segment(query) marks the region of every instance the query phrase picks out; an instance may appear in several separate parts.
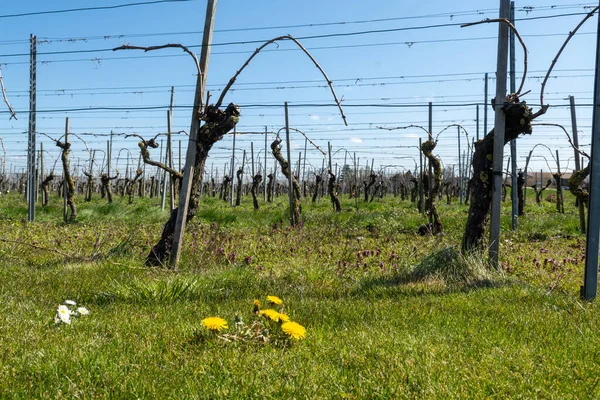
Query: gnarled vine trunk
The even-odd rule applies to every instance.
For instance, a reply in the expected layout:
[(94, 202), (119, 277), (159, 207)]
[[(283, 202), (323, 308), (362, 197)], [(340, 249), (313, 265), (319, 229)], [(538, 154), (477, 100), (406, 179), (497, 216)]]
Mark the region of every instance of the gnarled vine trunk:
[(315, 203), (317, 199), (319, 193), (319, 189), (322, 181), (322, 179), (321, 175), (315, 175), (315, 180), (316, 178), (315, 184), (315, 188), (312, 197), (312, 203)]
[[(492, 199), (493, 181), (493, 151), (494, 129), (482, 139), (475, 143), (475, 150), (472, 160), (473, 175), (471, 185), (471, 199), (467, 221), (462, 242), (462, 252), (467, 253), (482, 249), (485, 230), (488, 222)], [(531, 124), (532, 116), (531, 109), (524, 103), (510, 103), (505, 106), (505, 131), (504, 144), (516, 138), (521, 134), (530, 134), (532, 130)], [(495, 173), (501, 174), (502, 170)]]
[[(209, 152), (213, 145), (222, 138), (225, 134), (233, 129), (239, 120), (239, 107), (231, 102), (225, 110), (221, 110), (211, 105), (207, 107), (203, 119), (205, 123), (199, 129), (196, 142), (197, 150), (196, 156), (194, 162), (194, 172), (191, 184), (191, 189), (189, 204), (186, 216), (186, 222), (191, 221), (197, 213), (200, 197), (200, 187), (202, 180), (205, 167), (205, 163)], [(171, 213), (169, 219), (165, 225), (159, 242), (152, 248), (146, 259), (146, 265), (163, 266), (170, 256), (173, 242), (178, 209), (176, 207)]]
[(92, 197), (93, 189), (94, 184), (93, 175), (85, 171), (83, 171), (83, 175), (87, 177), (86, 192), (85, 201), (87, 202), (91, 201)]
[(330, 171), (327, 172), (329, 173), (328, 188), (329, 192), (331, 201), (335, 212), (341, 212), (342, 210), (340, 201), (337, 195), (336, 188), (335, 189), (336, 183), (336, 175)]
[(109, 204), (113, 202), (112, 192), (111, 187), (111, 181), (114, 180), (118, 178), (118, 174), (113, 177), (110, 177), (110, 176), (106, 174), (102, 174), (100, 178), (102, 191), (104, 192), (107, 198)]
[(47, 207), (49, 199), (48, 188), (48, 187), (50, 183), (55, 177), (55, 175), (51, 172), (42, 182), (41, 186), (42, 190), (42, 205)]
[(524, 186), (525, 182), (524, 173), (520, 170), (517, 177), (517, 186), (518, 208), (518, 216), (523, 216), (524, 214)]
[(590, 162), (586, 167), (573, 173), (569, 181), (569, 189), (572, 194), (576, 197), (577, 201), (582, 202), (587, 206), (589, 198), (589, 194), (588, 190), (584, 187), (583, 183), (589, 174), (590, 170)]
[(277, 139), (271, 143), (271, 147), (273, 155), (278, 162), (281, 168), (284, 175), (288, 180), (291, 178), (292, 184), (293, 198), (292, 210), (294, 222), (294, 225), (297, 225), (301, 223), (301, 189), (299, 184), (296, 178), (292, 174), (290, 169), (289, 164), (282, 155), (280, 145), (282, 139)]
[(241, 204), (242, 187), (243, 169), (241, 166), (236, 173), (237, 183), (236, 194), (236, 198), (235, 205), (238, 206)]
[(62, 194), (67, 196), (67, 203), (70, 209), (71, 213), (69, 219), (72, 220), (76, 219), (77, 215), (77, 211), (76, 206), (74, 201), (75, 189), (75, 184), (70, 172), (70, 164), (69, 157), (71, 144), (68, 140), (68, 135), (65, 135), (65, 142), (57, 141), (55, 145), (62, 149), (61, 156), (61, 160), (63, 167), (64, 178), (63, 182), (67, 185), (66, 188), (66, 192)]
[(435, 204), (435, 200), (438, 196), (440, 192), (442, 180), (442, 170), (440, 160), (432, 153), (436, 146), (436, 142), (432, 138), (422, 143), (421, 148), (422, 153), (426, 156), (433, 171), (433, 183), (426, 200), (425, 209), (430, 221), (429, 223), (418, 228), (418, 233), (422, 235), (427, 234), (438, 234), (442, 232), (443, 226), (441, 221)]
[(262, 175), (258, 174), (253, 177), (251, 189), (251, 194), (253, 198), (253, 202), (254, 210), (259, 210), (260, 207), (259, 204), (256, 193), (257, 193), (258, 187), (260, 184), (262, 180)]
[(267, 194), (268, 192), (267, 200), (270, 204), (273, 200), (274, 192), (274, 174), (268, 174), (267, 176), (268, 180), (267, 185)]
[(363, 184), (365, 186), (364, 193), (364, 201), (367, 202), (369, 201), (369, 192), (372, 186), (375, 184), (377, 175), (375, 174), (371, 174), (370, 177), (369, 182), (364, 181)]
[(539, 204), (541, 203), (541, 200), (544, 189), (545, 190), (551, 185), (552, 181), (550, 180), (548, 180), (546, 184), (547, 185), (540, 188), (542, 189), (538, 189), (537, 186), (537, 184), (532, 185), (532, 187), (534, 190), (536, 198), (536, 203)]
[(136, 185), (141, 177), (143, 172), (139, 167), (136, 171), (136, 175), (134, 176), (133, 180), (130, 181), (127, 188), (127, 193), (129, 198), (128, 202), (129, 204), (133, 204), (134, 200)]
[(556, 185), (557, 196), (556, 197), (556, 208), (558, 213), (564, 213), (564, 206), (563, 195), (561, 178), (561, 174), (555, 173), (557, 174), (553, 174), (553, 178), (555, 179)]

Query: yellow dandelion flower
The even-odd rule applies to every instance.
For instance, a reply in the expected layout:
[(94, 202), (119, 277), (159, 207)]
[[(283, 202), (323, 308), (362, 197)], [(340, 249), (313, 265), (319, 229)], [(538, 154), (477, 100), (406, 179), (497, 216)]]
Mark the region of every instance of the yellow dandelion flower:
[(254, 313), (258, 313), (260, 310), (260, 308), (261, 304), (259, 300), (255, 299), (253, 302), (254, 308), (253, 306), (253, 311)]
[(283, 300), (280, 298), (276, 296), (267, 296), (267, 298), (268, 302), (277, 305), (279, 305), (283, 304)]
[(295, 322), (285, 322), (281, 327), (284, 333), (285, 333), (290, 337), (297, 340), (305, 338), (306, 330), (304, 327), (299, 324)]
[(279, 322), (280, 318), (280, 313), (275, 310), (271, 309), (264, 309), (266, 310), (261, 310), (259, 311), (259, 315), (263, 315), (276, 322)]
[(228, 328), (227, 321), (221, 318), (217, 317), (209, 317), (202, 320), (201, 323), (204, 327), (211, 331), (220, 331)]
[(279, 313), (278, 317), (280, 322), (288, 322), (290, 321), (290, 317), (287, 314)]

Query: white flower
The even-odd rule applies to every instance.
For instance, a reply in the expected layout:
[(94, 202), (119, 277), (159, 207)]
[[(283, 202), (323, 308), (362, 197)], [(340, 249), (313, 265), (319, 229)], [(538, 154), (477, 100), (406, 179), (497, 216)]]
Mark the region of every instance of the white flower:
[(60, 305), (57, 311), (57, 315), (61, 321), (65, 323), (70, 324), (70, 320), (71, 312), (68, 308), (68, 307), (64, 305)]
[(81, 315), (89, 315), (89, 310), (84, 307), (78, 307), (76, 311)]
[(75, 306), (76, 304), (76, 302), (71, 300), (66, 300), (65, 299), (64, 304), (69, 305)]

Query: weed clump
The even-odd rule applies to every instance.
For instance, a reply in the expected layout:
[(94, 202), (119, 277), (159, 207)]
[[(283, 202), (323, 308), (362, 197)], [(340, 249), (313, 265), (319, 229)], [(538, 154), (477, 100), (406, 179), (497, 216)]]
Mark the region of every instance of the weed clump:
[(456, 247), (446, 247), (427, 256), (413, 269), (412, 273), (413, 277), (422, 280), (441, 280), (450, 285), (479, 286), (487, 286), (493, 284), (493, 279), (496, 275), (486, 261), (482, 258), (475, 255), (463, 255)]

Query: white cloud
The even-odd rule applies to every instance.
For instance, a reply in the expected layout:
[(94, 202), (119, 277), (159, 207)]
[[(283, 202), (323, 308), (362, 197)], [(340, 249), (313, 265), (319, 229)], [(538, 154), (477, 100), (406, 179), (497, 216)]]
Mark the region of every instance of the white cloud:
[(363, 139), (356, 137), (352, 137), (348, 140), (351, 142), (356, 143), (362, 143), (363, 141)]
[(320, 120), (320, 116), (318, 115), (310, 115), (310, 119), (313, 120)]

